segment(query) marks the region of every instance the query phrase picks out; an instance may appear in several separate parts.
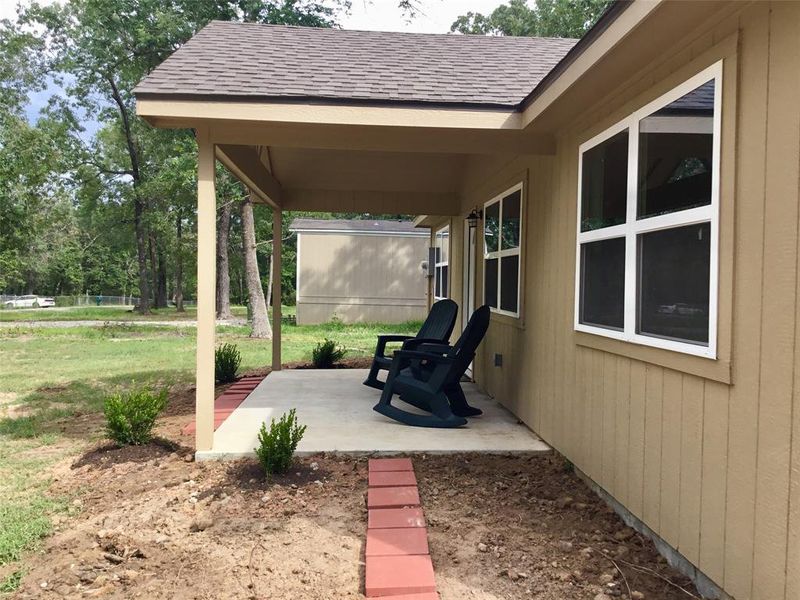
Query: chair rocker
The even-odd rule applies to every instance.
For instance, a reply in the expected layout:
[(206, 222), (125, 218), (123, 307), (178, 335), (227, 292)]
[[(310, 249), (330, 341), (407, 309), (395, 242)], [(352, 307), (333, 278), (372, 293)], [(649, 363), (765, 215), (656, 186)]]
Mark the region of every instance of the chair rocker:
[[(376, 412), (408, 425), (424, 427), (450, 428), (465, 425), (468, 417), (479, 416), (483, 411), (469, 405), (460, 384), (461, 380), (488, 328), (490, 316), (489, 306), (482, 306), (474, 312), (458, 341), (451, 347), (446, 344), (424, 343), (418, 345), (415, 350), (400, 350), (395, 352), (380, 400), (373, 408)], [(394, 395), (399, 395), (401, 400), (430, 414), (416, 414), (404, 410), (391, 404)]]
[(458, 305), (450, 299), (443, 299), (433, 304), (428, 315), (416, 336), (391, 334), (379, 335), (373, 361), (367, 378), (362, 384), (380, 390), (384, 388), (384, 383), (377, 378), (380, 370), (389, 370), (392, 363), (392, 356), (386, 356), (386, 345), (391, 342), (403, 342), (402, 350), (413, 350), (423, 343), (440, 343), (445, 342), (449, 339), (454, 327), (458, 310)]

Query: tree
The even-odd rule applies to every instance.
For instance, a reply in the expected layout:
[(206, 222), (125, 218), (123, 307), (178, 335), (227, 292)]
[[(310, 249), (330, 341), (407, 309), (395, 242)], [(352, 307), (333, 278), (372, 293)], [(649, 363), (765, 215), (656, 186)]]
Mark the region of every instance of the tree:
[(601, 16), (612, 0), (536, 0), (532, 6), (528, 5), (526, 0), (511, 0), (506, 4), (500, 5), (487, 16), (480, 13), (469, 12), (458, 17), (451, 27), (451, 31), (466, 34), (580, 38)]
[(243, 239), (243, 252), (245, 267), (245, 274), (252, 319), (251, 337), (258, 338), (272, 338), (272, 331), (268, 316), (267, 307), (257, 260), (257, 250), (252, 198), (248, 195), (241, 203), (242, 235)]

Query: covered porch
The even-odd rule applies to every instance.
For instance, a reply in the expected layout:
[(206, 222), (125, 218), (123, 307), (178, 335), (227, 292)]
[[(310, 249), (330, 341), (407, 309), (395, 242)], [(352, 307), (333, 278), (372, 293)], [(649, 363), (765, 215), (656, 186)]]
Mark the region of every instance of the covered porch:
[[(361, 385), (368, 371), (360, 369), (341, 369), (325, 370), (288, 369), (271, 373), (217, 429), (211, 450), (197, 451), (198, 460), (252, 456), (260, 426), (295, 407), (300, 422), (307, 425), (308, 429), (298, 448), (299, 455), (326, 452), (356, 454), (377, 452), (386, 454), (415, 452), (438, 453), (454, 452), (525, 453), (547, 452), (550, 448), (497, 402), (481, 392), (474, 383), (464, 383), (464, 389), (470, 403), (482, 409), (485, 414), (480, 418), (471, 420), (468, 427), (456, 430), (437, 430), (409, 427), (388, 419), (370, 409), (381, 395), (378, 391)], [(408, 405), (409, 412), (417, 410)]]
[[(374, 86), (359, 92), (360, 78), (348, 72), (321, 70), (314, 64), (297, 66), (303, 73), (282, 67), (268, 78), (242, 67), (248, 62), (238, 56), (216, 69), (206, 61), (220, 50), (219, 39), (228, 40), (225, 52), (238, 52), (267, 69), (277, 68), (305, 37), (332, 51), (341, 36), (366, 56), (383, 55), (388, 60), (417, 38), (382, 34), (379, 44), (359, 34), (212, 23), (136, 88), (138, 114), (156, 127), (194, 129), (198, 146), (198, 231), (196, 447), (199, 456), (210, 456), (223, 446), (235, 453), (253, 449), (247, 433), (234, 443), (237, 422), (245, 423), (248, 407), (261, 406), (256, 425), (280, 406), (286, 389), (309, 391), (309, 407), (331, 393), (342, 397), (343, 412), (328, 411), (322, 421), (335, 419), (329, 426), (343, 426), (350, 417), (368, 428), (385, 422), (386, 436), (419, 440), (402, 447), (382, 446), (378, 435), (353, 450), (436, 450), (430, 446), (440, 434), (394, 424), (370, 410), (375, 401), (357, 380), (324, 382), (329, 375), (320, 373), (281, 374), (281, 225), (284, 211), (315, 211), (426, 216), (417, 221), (424, 226), (442, 218), (464, 217), (477, 208), (466, 201), (462, 190), (469, 173), (486, 162), (507, 161), (522, 155), (553, 155), (556, 149), (554, 134), (528, 126), (530, 120), (518, 107), (529, 90), (544, 74), (531, 66), (531, 59), (552, 66), (566, 54), (573, 42), (443, 37), (449, 60), (462, 64), (465, 52), (475, 57), (460, 81), (450, 72), (429, 81), (426, 64), (440, 56), (442, 48), (437, 45), (411, 55), (407, 79), (396, 83), (405, 90), (400, 98)], [(274, 210), (273, 242), (272, 373), (247, 402), (214, 434), (214, 389), (216, 230), (215, 164), (218, 160), (246, 186), (255, 201), (267, 204)], [(517, 421), (497, 403), (477, 425), (448, 433), (439, 450), (463, 448), (458, 441), (492, 432), (492, 421), (502, 428)], [(527, 76), (524, 84), (515, 83), (502, 75), (511, 59)], [(338, 84), (318, 97), (317, 79), (334, 78)], [(265, 43), (242, 46), (242, 26)], [(455, 330), (460, 332), (469, 316), (463, 306)], [(518, 449), (487, 442), (485, 448), (501, 451)], [(471, 290), (477, 305), (482, 292), (476, 288)], [(292, 82), (304, 76), (300, 90)], [(295, 402), (303, 421), (303, 405)]]

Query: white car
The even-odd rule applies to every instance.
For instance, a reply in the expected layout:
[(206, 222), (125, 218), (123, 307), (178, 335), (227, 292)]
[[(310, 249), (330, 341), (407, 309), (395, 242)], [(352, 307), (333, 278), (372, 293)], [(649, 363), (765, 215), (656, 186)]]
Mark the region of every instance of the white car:
[(55, 302), (53, 298), (49, 297), (40, 297), (36, 295), (26, 295), (4, 302), (4, 308), (42, 308), (55, 306)]

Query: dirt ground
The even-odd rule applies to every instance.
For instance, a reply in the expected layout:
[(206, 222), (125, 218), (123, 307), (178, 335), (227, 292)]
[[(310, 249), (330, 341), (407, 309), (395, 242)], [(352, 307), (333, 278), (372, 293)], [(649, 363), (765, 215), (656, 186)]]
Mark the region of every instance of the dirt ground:
[[(41, 551), (27, 561), (29, 569), (16, 598), (168, 598), (181, 599), (242, 598), (310, 600), (363, 597), (363, 546), (366, 524), (365, 501), (367, 469), (366, 458), (323, 456), (298, 459), (290, 474), (267, 483), (253, 461), (193, 463), (189, 449), (163, 440), (146, 447), (118, 449), (104, 444), (57, 468), (52, 492), (76, 494), (77, 515), (63, 520)], [(675, 599), (688, 597), (676, 584), (694, 592), (687, 580), (670, 569), (650, 544), (625, 526), (555, 457), (457, 455), (414, 457), (439, 589), (443, 600), (536, 598), (541, 600), (626, 598)]]
[[(320, 456), (299, 458), (289, 474), (266, 481), (254, 460), (194, 463), (192, 438), (179, 434), (193, 413), (194, 386), (172, 386), (169, 405), (158, 425), (159, 440), (147, 446), (119, 448), (104, 442), (58, 464), (53, 471), (52, 494), (74, 496), (72, 516), (56, 515), (55, 532), (25, 563), (27, 571), (15, 598), (85, 598), (330, 600), (363, 597), (364, 549), (366, 522), (367, 457)], [(457, 454), (413, 457), (429, 531), (430, 549), (442, 600), (511, 600), (528, 597), (542, 600), (685, 599), (697, 594), (687, 579), (668, 567), (651, 543), (630, 529), (584, 485), (557, 455), (546, 456)], [(86, 415), (63, 427), (97, 430), (102, 425), (97, 415)]]

